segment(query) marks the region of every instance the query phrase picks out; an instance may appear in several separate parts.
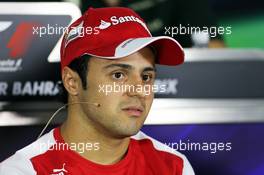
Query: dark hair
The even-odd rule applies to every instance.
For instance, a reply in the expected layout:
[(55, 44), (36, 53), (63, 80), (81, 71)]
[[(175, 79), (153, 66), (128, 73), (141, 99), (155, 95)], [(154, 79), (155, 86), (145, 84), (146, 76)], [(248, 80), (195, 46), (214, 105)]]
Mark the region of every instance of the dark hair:
[[(82, 84), (82, 87), (85, 91), (87, 88), (87, 81), (88, 65), (89, 61), (91, 57), (92, 56), (87, 55), (83, 55), (73, 60), (68, 66), (69, 68), (78, 73), (79, 76), (81, 80)], [(62, 103), (67, 103), (68, 99), (68, 93), (64, 86), (62, 82), (60, 82), (59, 85), (59, 91), (60, 101), (64, 102)]]

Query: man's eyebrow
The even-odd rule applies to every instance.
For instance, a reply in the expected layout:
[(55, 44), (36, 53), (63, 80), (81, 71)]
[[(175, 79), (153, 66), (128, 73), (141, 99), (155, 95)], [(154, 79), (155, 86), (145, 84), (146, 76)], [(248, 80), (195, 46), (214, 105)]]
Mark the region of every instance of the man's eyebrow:
[(117, 67), (123, 68), (126, 69), (132, 69), (132, 66), (127, 64), (126, 64), (114, 63), (116, 64), (111, 64), (104, 67), (102, 68), (107, 69)]
[[(131, 70), (132, 69), (134, 68), (130, 65), (128, 64), (114, 63), (116, 64), (111, 64), (104, 67), (102, 68), (107, 69), (117, 67), (118, 67)], [(154, 67), (145, 67), (142, 72), (148, 71), (152, 71), (156, 72), (156, 68)]]
[(143, 72), (148, 71), (154, 71), (156, 73), (157, 72), (156, 67), (147, 67), (143, 69)]

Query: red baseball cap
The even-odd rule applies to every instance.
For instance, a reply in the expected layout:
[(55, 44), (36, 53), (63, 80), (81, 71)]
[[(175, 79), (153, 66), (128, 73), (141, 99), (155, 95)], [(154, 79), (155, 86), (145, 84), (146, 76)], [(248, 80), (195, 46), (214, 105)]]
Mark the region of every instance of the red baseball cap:
[(90, 55), (105, 59), (118, 59), (129, 55), (147, 46), (151, 46), (155, 48), (157, 59), (157, 64), (170, 65), (177, 65), (183, 63), (184, 59), (184, 53), (180, 44), (173, 38), (166, 36), (151, 37), (152, 36), (143, 20), (132, 10), (128, 8), (118, 7), (111, 7), (107, 8), (90, 8), (77, 20), (68, 27), (68, 30), (65, 34), (61, 46), (61, 69), (70, 64), (75, 59), (83, 55)]

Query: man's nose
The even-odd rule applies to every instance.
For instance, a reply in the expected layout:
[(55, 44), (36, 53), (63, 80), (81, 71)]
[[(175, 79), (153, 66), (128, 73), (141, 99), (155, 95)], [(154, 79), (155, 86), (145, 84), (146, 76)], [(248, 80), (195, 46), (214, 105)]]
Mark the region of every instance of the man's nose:
[(126, 91), (127, 95), (132, 97), (133, 96), (137, 96), (141, 98), (143, 98), (147, 95), (146, 94), (144, 90), (144, 83), (141, 76), (139, 75), (134, 75), (133, 78), (132, 76), (128, 82), (128, 84), (129, 88), (126, 88)]

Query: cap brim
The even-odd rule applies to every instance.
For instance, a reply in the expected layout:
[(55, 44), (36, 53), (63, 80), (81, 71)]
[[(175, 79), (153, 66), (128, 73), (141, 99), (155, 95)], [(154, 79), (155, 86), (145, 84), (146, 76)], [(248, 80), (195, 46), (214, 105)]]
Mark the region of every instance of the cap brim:
[(157, 64), (168, 65), (178, 65), (184, 62), (184, 53), (183, 49), (179, 43), (174, 39), (166, 36), (161, 36), (157, 37), (153, 37), (135, 38), (129, 39), (125, 41), (120, 44), (120, 43), (113, 44), (110, 46), (105, 47), (96, 49), (91, 51), (88, 51), (84, 54), (86, 54), (97, 57), (107, 59), (118, 59), (130, 55), (147, 46), (152, 46), (155, 48), (157, 56)]

